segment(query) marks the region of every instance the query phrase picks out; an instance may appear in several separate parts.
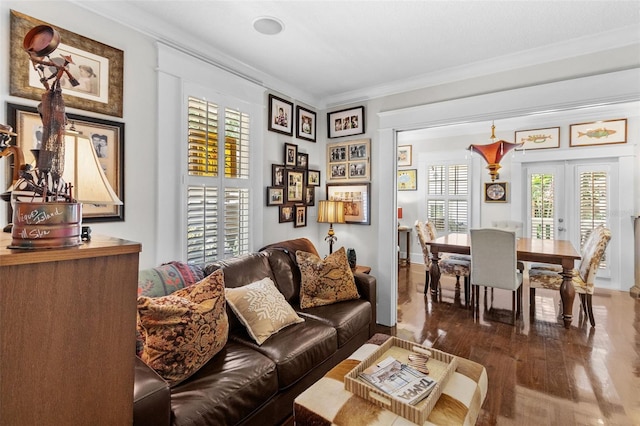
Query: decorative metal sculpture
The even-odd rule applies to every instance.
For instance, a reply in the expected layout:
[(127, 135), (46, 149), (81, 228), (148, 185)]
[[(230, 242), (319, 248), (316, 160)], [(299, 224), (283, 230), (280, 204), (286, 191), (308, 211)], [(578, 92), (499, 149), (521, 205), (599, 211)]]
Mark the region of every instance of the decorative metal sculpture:
[(26, 35), (23, 42), (23, 48), (29, 54), (32, 65), (40, 77), (40, 81), (46, 90), (42, 95), (42, 102), (37, 106), (43, 123), (43, 133), (42, 146), (36, 156), (36, 175), (34, 180), (37, 192), (43, 196), (43, 201), (72, 201), (71, 185), (64, 183), (61, 179), (64, 169), (64, 135), (66, 123), (65, 104), (62, 96), (61, 79), (65, 76), (72, 86), (78, 86), (78, 82), (71, 74), (68, 69), (68, 65), (73, 62), (71, 57), (62, 55), (58, 58), (51, 59), (49, 55), (55, 51), (60, 42), (60, 35), (55, 29), (47, 25), (40, 25), (31, 29)]

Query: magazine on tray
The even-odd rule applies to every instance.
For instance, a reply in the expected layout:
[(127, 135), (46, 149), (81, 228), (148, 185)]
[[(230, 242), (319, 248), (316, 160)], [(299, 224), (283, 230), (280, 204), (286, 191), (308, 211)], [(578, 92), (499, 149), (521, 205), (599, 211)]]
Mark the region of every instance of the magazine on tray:
[(425, 374), (418, 371), (412, 367), (399, 361), (392, 357), (388, 357), (379, 363), (371, 366), (359, 373), (359, 378), (390, 395), (391, 396), (411, 405), (415, 404), (428, 396), (437, 383), (436, 381)]

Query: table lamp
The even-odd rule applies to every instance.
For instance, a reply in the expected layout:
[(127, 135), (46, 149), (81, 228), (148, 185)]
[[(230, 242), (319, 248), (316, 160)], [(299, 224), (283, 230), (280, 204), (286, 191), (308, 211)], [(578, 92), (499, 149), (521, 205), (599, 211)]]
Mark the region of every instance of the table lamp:
[(317, 223), (329, 223), (330, 225), (327, 237), (324, 240), (329, 242), (330, 249), (329, 253), (332, 254), (334, 241), (338, 241), (333, 229), (333, 223), (345, 223), (344, 208), (344, 204), (342, 201), (324, 200), (320, 200), (318, 207), (318, 214)]

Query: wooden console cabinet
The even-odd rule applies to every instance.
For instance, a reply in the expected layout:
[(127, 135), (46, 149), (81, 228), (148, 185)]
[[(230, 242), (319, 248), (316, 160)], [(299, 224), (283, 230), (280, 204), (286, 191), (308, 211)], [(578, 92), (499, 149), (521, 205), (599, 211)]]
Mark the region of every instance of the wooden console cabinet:
[(34, 425), (131, 425), (133, 418), (133, 378), (134, 370), (137, 282), (140, 244), (115, 238), (96, 236), (89, 242), (74, 248), (34, 250), (9, 250), (10, 234), (2, 234), (0, 241), (0, 424), (13, 426)]

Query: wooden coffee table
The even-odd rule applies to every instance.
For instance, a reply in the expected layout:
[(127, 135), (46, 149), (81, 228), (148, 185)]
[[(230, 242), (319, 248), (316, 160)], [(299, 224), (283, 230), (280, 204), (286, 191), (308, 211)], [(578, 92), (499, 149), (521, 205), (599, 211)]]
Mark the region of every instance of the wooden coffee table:
[[(339, 426), (360, 425), (384, 426), (393, 424), (397, 421), (401, 424), (410, 424), (409, 421), (394, 413), (376, 405), (345, 390), (344, 383), (344, 376), (379, 347), (390, 335), (376, 334), (372, 338), (349, 357), (331, 370), (323, 377), (294, 400), (294, 418), (296, 426), (331, 424)], [(463, 358), (458, 358), (458, 367), (446, 384), (442, 394), (424, 425), (470, 425), (475, 424), (486, 396), (488, 383), (486, 370), (482, 365)]]

